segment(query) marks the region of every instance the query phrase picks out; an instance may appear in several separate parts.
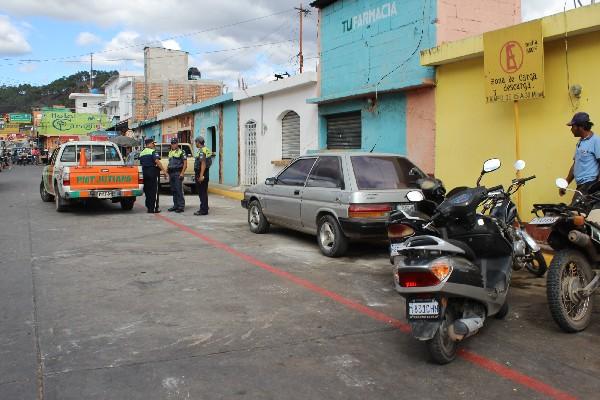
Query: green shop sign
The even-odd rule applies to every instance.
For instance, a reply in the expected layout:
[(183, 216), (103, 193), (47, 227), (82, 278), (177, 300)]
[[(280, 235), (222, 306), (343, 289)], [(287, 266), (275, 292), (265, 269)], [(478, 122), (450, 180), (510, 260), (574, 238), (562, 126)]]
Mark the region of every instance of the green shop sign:
[(103, 114), (75, 113), (68, 111), (44, 111), (40, 125), (38, 130), (40, 135), (50, 136), (71, 135), (84, 135), (90, 132), (102, 130), (110, 125), (107, 115)]
[(11, 123), (30, 123), (32, 122), (32, 118), (31, 114), (21, 113), (11, 113), (10, 112), (9, 117)]

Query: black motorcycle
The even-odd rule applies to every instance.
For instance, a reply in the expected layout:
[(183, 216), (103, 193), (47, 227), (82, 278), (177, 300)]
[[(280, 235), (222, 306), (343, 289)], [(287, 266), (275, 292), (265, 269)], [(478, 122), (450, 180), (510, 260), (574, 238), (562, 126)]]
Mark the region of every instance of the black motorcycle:
[[(414, 337), (427, 343), (430, 354), (436, 363), (445, 364), (450, 362), (456, 357), (457, 343), (479, 331), (483, 325), (486, 317), (493, 316), (501, 319), (508, 313), (507, 295), (511, 278), (514, 255), (514, 246), (502, 227), (511, 224), (508, 220), (499, 221), (500, 216), (485, 215), (478, 212), (478, 208), (502, 190), (502, 186), (487, 188), (479, 185), (482, 175), (500, 168), (500, 159), (491, 159), (486, 162), (478, 181), (478, 186), (451, 191), (430, 216), (417, 206), (414, 212), (401, 210), (392, 214), (388, 223), (388, 230), (395, 288), (398, 293), (406, 299), (406, 314)], [(425, 197), (416, 191), (408, 194), (409, 200), (420, 203)]]
[[(547, 275), (547, 298), (552, 317), (562, 330), (569, 333), (582, 331), (589, 325), (592, 315), (594, 293), (600, 289), (600, 182), (591, 187), (587, 195), (577, 193), (576, 198), (571, 205), (561, 204), (535, 204), (533, 212), (537, 215), (529, 224), (549, 227), (551, 231), (547, 242), (556, 251)], [(559, 188), (567, 190), (568, 183), (563, 179), (557, 179), (556, 183)]]
[[(517, 191), (529, 181), (535, 178), (535, 176), (531, 176), (527, 178), (514, 178), (507, 190), (499, 190), (490, 194), (488, 201), (484, 202), (482, 213), (495, 217), (507, 237), (513, 245), (513, 270), (518, 271), (524, 268), (531, 273), (538, 277), (542, 277), (547, 272), (547, 265), (540, 246), (528, 233), (518, 213), (517, 207), (511, 199), (512, 195), (517, 193)], [(514, 166), (517, 171), (522, 171), (525, 167), (525, 162), (519, 159)]]

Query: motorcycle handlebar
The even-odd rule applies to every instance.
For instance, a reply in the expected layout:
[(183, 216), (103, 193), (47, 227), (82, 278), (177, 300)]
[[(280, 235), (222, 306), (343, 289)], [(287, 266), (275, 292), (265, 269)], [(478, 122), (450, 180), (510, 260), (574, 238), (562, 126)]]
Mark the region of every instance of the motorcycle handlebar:
[(499, 191), (497, 190), (502, 190), (503, 188), (503, 186), (502, 185), (498, 185), (487, 189), (488, 193), (490, 192)]

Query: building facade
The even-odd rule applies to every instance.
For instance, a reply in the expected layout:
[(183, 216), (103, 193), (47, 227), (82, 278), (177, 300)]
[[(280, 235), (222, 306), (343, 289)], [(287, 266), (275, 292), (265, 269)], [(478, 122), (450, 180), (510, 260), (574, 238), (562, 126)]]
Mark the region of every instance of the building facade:
[[(544, 39), (544, 54), (545, 98), (518, 102), (519, 114), (521, 158), (528, 162), (524, 174), (538, 176), (522, 190), (522, 218), (527, 221), (531, 218), (528, 212), (534, 203), (552, 203), (571, 200), (559, 197), (554, 182), (557, 177), (566, 177), (573, 160), (576, 142), (566, 124), (575, 112), (584, 111), (590, 114), (592, 121), (600, 122), (600, 82), (597, 78), (596, 60), (600, 52), (600, 5), (592, 5), (541, 19), (542, 32)], [(450, 187), (473, 184), (484, 160), (493, 157), (500, 157), (504, 164), (501, 170), (485, 178), (484, 184), (508, 183), (516, 175), (512, 165), (516, 159), (514, 102), (486, 103), (482, 35), (442, 45), (422, 53), (421, 62), (428, 66), (435, 66), (437, 86), (436, 91), (436, 174)], [(568, 54), (564, 48), (567, 39)], [(578, 87), (581, 91), (569, 91)]]
[(520, 0), (501, 1), (495, 0), (408, 0), (403, 2), (386, 0), (317, 0), (310, 4), (319, 9), (319, 95), (308, 101), (319, 106), (319, 144), (320, 148), (370, 150), (407, 155), (428, 172), (434, 173), (435, 116), (434, 68), (419, 64), (419, 52), (443, 42), (480, 33), (491, 28), (507, 26), (520, 21)]
[(106, 98), (104, 94), (92, 93), (71, 93), (68, 98), (75, 101), (75, 113), (99, 114), (102, 104), (104, 104)]
[(239, 101), (240, 181), (242, 185), (253, 185), (275, 175), (294, 158), (319, 148), (318, 133), (318, 114), (316, 105), (307, 103), (307, 99), (315, 97), (317, 92), (317, 76), (315, 72), (308, 72), (291, 77), (233, 93), (233, 101)]

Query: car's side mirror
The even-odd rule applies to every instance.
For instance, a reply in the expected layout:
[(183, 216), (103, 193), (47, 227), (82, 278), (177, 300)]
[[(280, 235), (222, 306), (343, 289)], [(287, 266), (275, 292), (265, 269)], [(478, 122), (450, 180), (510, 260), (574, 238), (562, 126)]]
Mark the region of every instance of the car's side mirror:
[(277, 181), (277, 178), (273, 177), (269, 178), (268, 177), (265, 181), (265, 184), (271, 186), (275, 185)]

